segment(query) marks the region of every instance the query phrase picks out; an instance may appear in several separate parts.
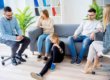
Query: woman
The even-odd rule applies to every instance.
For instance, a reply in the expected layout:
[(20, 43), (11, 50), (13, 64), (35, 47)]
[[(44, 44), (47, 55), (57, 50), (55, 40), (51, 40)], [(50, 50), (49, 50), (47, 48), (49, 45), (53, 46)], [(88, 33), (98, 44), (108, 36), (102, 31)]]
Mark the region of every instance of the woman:
[(31, 73), (31, 76), (36, 79), (39, 80), (43, 80), (43, 78), (44, 74), (48, 71), (49, 67), (51, 70), (55, 70), (56, 64), (57, 63), (59, 63), (63, 61), (65, 53), (65, 46), (63, 42), (59, 41), (59, 36), (58, 38), (57, 34), (51, 34), (50, 37), (50, 39), (53, 44), (51, 51), (51, 57), (46, 64), (42, 70), (39, 74), (33, 73)]
[[(103, 15), (103, 20), (104, 24), (105, 32), (103, 39), (103, 41), (94, 41), (90, 46), (88, 55), (87, 62), (85, 66), (84, 71), (86, 73), (95, 73), (93, 72), (94, 68), (95, 68), (99, 66), (99, 63), (98, 58), (103, 55), (110, 53), (110, 3), (108, 6), (107, 4), (104, 8)], [(92, 67), (91, 65), (93, 61), (94, 59), (94, 63)]]
[(38, 58), (39, 59), (43, 58), (42, 57), (42, 52), (43, 42), (45, 39), (45, 54), (46, 52), (44, 59), (46, 62), (48, 59), (48, 55), (50, 51), (51, 43), (48, 35), (52, 33), (54, 33), (53, 21), (49, 16), (49, 14), (47, 10), (45, 9), (46, 10), (42, 10), (40, 20), (39, 18), (38, 25), (37, 26), (43, 29), (43, 34), (39, 36), (37, 44), (37, 48), (39, 53)]

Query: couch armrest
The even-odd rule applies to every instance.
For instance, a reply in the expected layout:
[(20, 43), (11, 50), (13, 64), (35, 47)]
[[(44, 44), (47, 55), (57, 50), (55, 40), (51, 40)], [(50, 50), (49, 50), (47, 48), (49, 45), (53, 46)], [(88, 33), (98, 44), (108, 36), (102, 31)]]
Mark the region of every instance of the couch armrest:
[(95, 41), (103, 41), (104, 33), (105, 32), (99, 32), (95, 33)]
[(35, 28), (33, 29), (29, 31), (28, 30), (28, 35), (30, 39), (31, 43), (30, 41), (30, 49), (32, 52), (36, 50), (36, 41), (38, 38), (43, 32), (41, 28)]

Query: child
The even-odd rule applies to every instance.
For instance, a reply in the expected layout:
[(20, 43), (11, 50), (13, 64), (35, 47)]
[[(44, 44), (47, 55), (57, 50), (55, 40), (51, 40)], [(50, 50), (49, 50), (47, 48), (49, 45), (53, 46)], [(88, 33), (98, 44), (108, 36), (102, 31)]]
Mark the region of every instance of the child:
[(54, 33), (50, 35), (50, 39), (53, 44), (52, 48), (51, 49), (51, 57), (47, 62), (43, 69), (42, 70), (39, 74), (35, 73), (32, 72), (31, 75), (32, 77), (38, 80), (43, 80), (43, 78), (44, 74), (49, 70), (47, 69), (55, 70), (56, 66), (56, 63), (59, 63), (63, 61), (65, 53), (65, 46), (63, 42), (59, 40), (59, 38), (57, 34)]

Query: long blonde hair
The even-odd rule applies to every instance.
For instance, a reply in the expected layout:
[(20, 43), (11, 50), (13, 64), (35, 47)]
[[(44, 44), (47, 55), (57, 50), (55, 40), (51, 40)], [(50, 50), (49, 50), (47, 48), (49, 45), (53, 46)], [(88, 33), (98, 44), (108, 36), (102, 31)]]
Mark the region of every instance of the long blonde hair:
[(104, 8), (103, 15), (103, 19), (104, 29), (106, 29), (106, 26), (109, 22), (110, 24), (110, 4), (107, 4)]
[(56, 37), (57, 41), (55, 42), (59, 43), (59, 38), (57, 34), (56, 33), (52, 33), (51, 35), (50, 33), (50, 39), (55, 39)]

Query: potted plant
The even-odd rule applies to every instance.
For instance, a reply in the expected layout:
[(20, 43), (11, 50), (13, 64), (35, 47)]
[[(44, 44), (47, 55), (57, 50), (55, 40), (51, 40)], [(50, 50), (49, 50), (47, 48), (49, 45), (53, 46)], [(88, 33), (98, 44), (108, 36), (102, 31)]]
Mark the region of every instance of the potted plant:
[(26, 32), (26, 30), (29, 26), (35, 22), (34, 20), (33, 22), (34, 16), (32, 16), (32, 12), (30, 11), (30, 7), (26, 7), (25, 9), (24, 7), (24, 10), (17, 9), (18, 13), (16, 14), (15, 15), (19, 23), (21, 29), (23, 33), (24, 36)]
[(94, 8), (96, 11), (96, 20), (102, 20), (103, 16), (103, 8), (97, 4), (98, 3), (94, 0), (92, 4), (91, 6), (90, 4), (90, 8)]
[[(98, 3), (94, 0), (92, 4), (91, 6), (90, 4), (90, 8), (92, 8), (96, 10), (96, 20), (98, 20), (102, 21), (103, 15), (103, 8), (97, 4)], [(87, 20), (87, 15), (86, 18), (85, 20)]]

